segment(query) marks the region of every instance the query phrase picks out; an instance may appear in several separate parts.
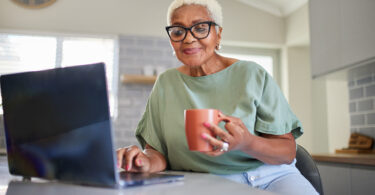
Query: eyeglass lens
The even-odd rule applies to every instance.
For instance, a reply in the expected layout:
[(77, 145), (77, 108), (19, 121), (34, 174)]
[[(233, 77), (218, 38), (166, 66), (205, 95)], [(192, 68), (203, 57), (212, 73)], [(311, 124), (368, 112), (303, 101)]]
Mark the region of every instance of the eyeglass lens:
[(184, 39), (188, 30), (190, 30), (190, 31), (195, 38), (200, 39), (207, 37), (210, 29), (210, 24), (208, 23), (200, 23), (195, 25), (194, 25), (189, 29), (188, 29), (181, 27), (176, 26), (174, 27), (169, 28), (168, 32), (170, 36), (170, 38), (174, 41), (180, 41)]

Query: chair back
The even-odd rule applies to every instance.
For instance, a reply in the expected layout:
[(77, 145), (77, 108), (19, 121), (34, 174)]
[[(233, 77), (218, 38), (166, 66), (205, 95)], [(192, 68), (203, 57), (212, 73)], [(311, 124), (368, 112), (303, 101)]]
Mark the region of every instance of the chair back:
[(313, 186), (319, 194), (323, 195), (323, 191), (320, 174), (315, 162), (305, 148), (304, 149), (301, 145), (297, 145), (296, 161), (296, 166), (297, 168), (301, 173)]

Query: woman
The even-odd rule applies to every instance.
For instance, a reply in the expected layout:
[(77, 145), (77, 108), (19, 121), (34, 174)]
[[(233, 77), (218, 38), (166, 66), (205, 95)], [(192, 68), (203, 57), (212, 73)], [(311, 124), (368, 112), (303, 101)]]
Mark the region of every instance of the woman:
[[(174, 0), (170, 6), (168, 12), (168, 25), (166, 29), (176, 56), (183, 65), (176, 69), (171, 69), (160, 75), (151, 93), (143, 117), (139, 123), (136, 132), (137, 138), (144, 149), (143, 151), (136, 146), (131, 146), (117, 150), (118, 165), (131, 172), (158, 172), (166, 169), (214, 173), (230, 179), (267, 190), (288, 194), (316, 194), (314, 188), (299, 172), (295, 167), (296, 146), (295, 139), (302, 134), (302, 128), (276, 84), (263, 68), (254, 63), (223, 57), (215, 52), (220, 46), (222, 27), (221, 6), (214, 0)], [(205, 122), (204, 125), (218, 136), (214, 137), (207, 134), (202, 134), (202, 138), (218, 149), (210, 152), (195, 152), (189, 151), (185, 135), (183, 110), (194, 108), (215, 108), (230, 116), (224, 127)]]

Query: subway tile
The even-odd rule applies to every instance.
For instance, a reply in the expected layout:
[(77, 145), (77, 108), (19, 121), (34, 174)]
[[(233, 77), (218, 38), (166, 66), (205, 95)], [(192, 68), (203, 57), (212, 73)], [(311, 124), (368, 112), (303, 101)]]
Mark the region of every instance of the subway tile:
[(355, 78), (362, 78), (366, 77), (371, 76), (374, 71), (375, 73), (375, 63), (371, 63), (369, 64), (360, 66), (349, 70), (348, 73), (348, 78), (349, 80), (353, 80)]
[(143, 55), (148, 58), (161, 58), (159, 57), (163, 56), (163, 52), (162, 50), (152, 49), (146, 49), (143, 51)]
[(135, 45), (135, 40), (137, 39), (133, 36), (119, 36), (119, 42), (120, 46), (124, 45), (128, 47), (131, 46)]
[(371, 97), (375, 96), (375, 85), (371, 85), (371, 86), (366, 87), (366, 97)]
[(363, 89), (361, 86), (360, 88), (350, 89), (349, 94), (350, 100), (361, 98), (363, 97)]
[(137, 89), (126, 87), (124, 91), (124, 95), (126, 99), (132, 98), (136, 97), (134, 98), (138, 98), (142, 96), (143, 96), (143, 91), (141, 89)]
[(359, 128), (358, 134), (359, 133), (360, 133), (371, 137), (375, 139), (375, 127), (367, 127), (363, 128)]
[(132, 102), (131, 101), (129, 98), (118, 98), (118, 107), (122, 107), (120, 108), (130, 106)]
[(170, 49), (166, 49), (162, 52), (164, 52), (164, 57), (170, 59), (176, 58), (176, 57), (172, 48)]
[(156, 65), (159, 66), (165, 66), (163, 67), (173, 66), (174, 64), (174, 60), (166, 59), (156, 59), (155, 62)]
[(118, 73), (123, 74), (140, 74), (142, 73), (142, 69), (138, 67), (121, 66), (120, 66), (119, 70), (120, 72)]
[[(167, 38), (148, 37), (140, 36), (129, 36), (120, 36), (119, 70), (119, 74), (142, 74), (142, 70), (144, 66), (151, 65), (156, 67), (161, 64), (170, 67), (176, 67), (176, 64), (180, 65), (176, 57), (172, 55), (172, 49)], [(116, 130), (123, 133), (116, 133), (119, 135), (115, 139), (116, 146), (122, 147), (138, 143), (134, 135), (136, 128), (144, 112), (148, 97), (152, 89), (153, 85), (133, 84), (119, 84), (118, 95), (118, 116), (114, 124)]]
[(120, 66), (126, 66), (124, 67), (135, 64), (135, 59), (134, 57), (124, 56), (122, 57), (120, 57), (119, 60), (121, 62)]
[(142, 57), (143, 55), (143, 49), (141, 48), (126, 48), (123, 54), (122, 52), (120, 56), (123, 57)]
[(115, 138), (116, 137), (123, 137), (123, 132), (121, 131), (114, 131)]
[(124, 131), (124, 135), (123, 133), (124, 138), (131, 138), (135, 136), (135, 128), (134, 131)]
[(153, 66), (155, 65), (155, 61), (154, 59), (156, 58), (148, 58), (142, 57), (140, 58), (136, 58), (136, 63), (139, 67), (140, 68), (147, 66)]
[(355, 81), (351, 80), (353, 81), (349, 81), (348, 84), (348, 85), (350, 88), (355, 86)]
[(169, 41), (169, 39), (159, 39), (161, 40), (157, 40), (156, 43), (156, 47), (159, 48), (170, 48), (172, 47)]
[(361, 114), (359, 115), (351, 115), (350, 118), (351, 122), (351, 126), (358, 125), (364, 125), (365, 123), (365, 115)]
[(141, 38), (137, 38), (135, 45), (136, 43), (137, 47), (142, 47), (147, 48), (154, 47), (155, 45), (155, 41), (156, 43), (157, 38), (145, 37), (139, 37)]
[(367, 116), (367, 124), (375, 124), (375, 113), (369, 113), (371, 114), (367, 114), (366, 118)]
[(349, 110), (351, 113), (356, 111), (356, 102), (353, 102), (349, 104)]
[(372, 82), (373, 80), (372, 76), (368, 76), (370, 77), (367, 77), (357, 80), (357, 85), (362, 85), (367, 84)]
[(371, 99), (367, 99), (369, 100), (363, 100), (358, 102), (358, 111), (364, 111), (373, 110), (373, 100)]

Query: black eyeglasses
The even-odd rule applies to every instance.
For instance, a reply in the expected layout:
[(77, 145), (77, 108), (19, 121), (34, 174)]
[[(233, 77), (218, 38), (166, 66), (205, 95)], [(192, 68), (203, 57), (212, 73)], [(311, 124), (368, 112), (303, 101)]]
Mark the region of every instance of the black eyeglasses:
[(172, 41), (177, 42), (183, 41), (186, 38), (188, 30), (190, 31), (193, 37), (199, 40), (199, 39), (203, 39), (207, 37), (209, 35), (210, 31), (212, 25), (218, 25), (214, 22), (210, 21), (204, 21), (206, 22), (202, 22), (195, 24), (188, 28), (189, 27), (186, 27), (178, 25), (167, 26), (166, 29), (168, 35)]

